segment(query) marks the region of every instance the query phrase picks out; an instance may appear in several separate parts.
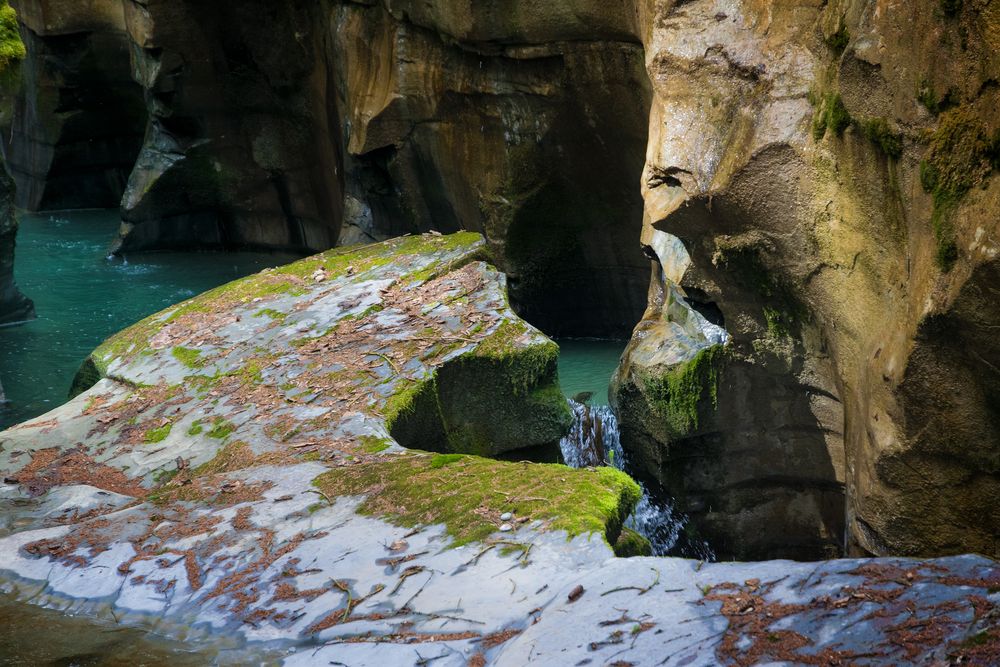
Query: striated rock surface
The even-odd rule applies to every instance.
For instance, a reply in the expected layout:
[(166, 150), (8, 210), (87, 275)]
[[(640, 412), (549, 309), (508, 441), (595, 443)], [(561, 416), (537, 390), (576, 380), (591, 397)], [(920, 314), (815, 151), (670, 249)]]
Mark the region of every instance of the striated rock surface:
[[(78, 618), (66, 630), (79, 633), (80, 619), (150, 630), (220, 664), (406, 664), (429, 660), (448, 665), (576, 664), (582, 661), (714, 665), (775, 661), (877, 664), (951, 659), (986, 665), (1000, 652), (1000, 568), (987, 558), (968, 556), (933, 561), (889, 560), (707, 564), (677, 559), (613, 558), (623, 523), (639, 498), (640, 487), (619, 470), (491, 460), (458, 451), (496, 453), (563, 435), (569, 410), (555, 383), (554, 345), (510, 312), (502, 275), (483, 261), (485, 242), (475, 233), (426, 235), (326, 253), (222, 287), (148, 318), (96, 349), (78, 379), (79, 394), (63, 407), (0, 434), (0, 592), (5, 610), (22, 603), (71, 611)], [(0, 641), (1, 646), (24, 646), (23, 625), (15, 624)]]
[[(995, 288), (997, 157), (996, 97), (998, 8), (995, 2), (925, 3), (902, 14), (889, 2), (781, 3), (706, 1), (655, 4), (646, 16), (646, 61), (654, 92), (643, 191), (646, 204), (644, 242), (654, 248), (663, 233), (683, 241), (682, 258), (658, 256), (659, 269), (672, 289), (655, 288), (616, 384), (624, 436), (648, 474), (666, 483), (722, 556), (817, 556), (841, 550), (845, 526), (849, 551), (857, 553), (898, 554), (997, 553), (1000, 525), (988, 508), (1000, 498), (996, 360), (990, 330), (999, 311), (986, 295)], [(691, 338), (692, 310), (727, 330), (727, 345)], [(671, 353), (650, 358), (648, 332), (668, 325), (677, 328), (652, 347)]]
[(22, 84), (14, 105), (5, 151), (8, 169), (17, 183), (17, 206), (33, 211), (73, 208), (117, 207), (141, 146), (146, 124), (146, 112), (141, 89), (133, 79), (121, 0), (82, 2), (74, 0), (14, 0), (27, 53), (21, 71)]

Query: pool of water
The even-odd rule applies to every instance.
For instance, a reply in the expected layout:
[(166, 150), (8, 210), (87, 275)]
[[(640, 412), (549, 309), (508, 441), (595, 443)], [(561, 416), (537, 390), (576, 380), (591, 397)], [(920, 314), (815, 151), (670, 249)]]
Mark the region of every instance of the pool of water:
[(567, 397), (575, 399), (588, 392), (592, 394), (587, 403), (596, 406), (608, 405), (609, 401), (608, 391), (610, 382), (628, 341), (577, 339), (561, 339), (557, 341), (560, 347), (559, 372), (560, 383)]
[(64, 402), (75, 374), (85, 356), (109, 336), (148, 315), (221, 284), (266, 268), (291, 262), (297, 257), (285, 254), (237, 253), (155, 254), (108, 260), (105, 253), (120, 224), (117, 210), (21, 214), (15, 269), (16, 279), (21, 290), (35, 301), (38, 318), (30, 323), (0, 328), (0, 378), (9, 402), (0, 406), (0, 429), (42, 414)]

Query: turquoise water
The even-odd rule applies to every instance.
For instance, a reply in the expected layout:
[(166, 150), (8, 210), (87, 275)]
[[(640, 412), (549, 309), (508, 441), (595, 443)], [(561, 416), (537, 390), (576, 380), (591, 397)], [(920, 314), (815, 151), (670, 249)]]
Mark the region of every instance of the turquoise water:
[(611, 379), (616, 369), (627, 342), (621, 341), (578, 339), (561, 339), (557, 341), (560, 347), (559, 372), (560, 383), (567, 397), (573, 398), (582, 392), (592, 392), (593, 396), (589, 401), (589, 405), (600, 406), (609, 404), (608, 390)]
[(297, 257), (285, 254), (238, 253), (234, 254), (158, 254), (129, 257), (127, 261), (106, 259), (106, 251), (119, 226), (118, 212), (114, 211), (79, 211), (22, 215), (14, 270), (20, 289), (35, 301), (38, 319), (22, 325), (0, 328), (0, 378), (10, 403), (0, 406), (0, 429), (37, 416), (65, 402), (73, 377), (85, 356), (107, 337), (148, 315), (221, 284), (258, 271), (292, 261)]

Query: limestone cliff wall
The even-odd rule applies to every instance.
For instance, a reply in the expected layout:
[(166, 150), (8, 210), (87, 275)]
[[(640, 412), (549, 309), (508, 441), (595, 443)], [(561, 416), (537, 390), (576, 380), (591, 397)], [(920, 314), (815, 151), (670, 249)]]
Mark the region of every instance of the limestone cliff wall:
[[(971, 550), (997, 555), (1000, 525), (992, 508), (1000, 497), (1000, 440), (997, 429), (998, 367), (992, 330), (999, 312), (989, 296), (996, 289), (997, 155), (998, 2), (920, 3), (904, 10), (890, 2), (657, 2), (647, 16), (647, 64), (655, 92), (643, 186), (647, 244), (659, 232), (680, 237), (689, 256), (666, 267), (694, 307), (713, 311), (731, 337), (709, 372), (702, 371), (705, 343), (659, 366), (642, 358), (639, 335), (617, 381), (637, 455), (650, 473), (668, 482), (703, 529), (735, 556), (774, 555), (797, 543), (835, 550), (844, 525), (849, 550), (879, 553), (943, 553)], [(673, 320), (666, 300), (655, 292), (640, 332)], [(664, 396), (650, 380), (686, 377), (697, 381)], [(688, 400), (696, 404), (692, 418), (655, 428)]]

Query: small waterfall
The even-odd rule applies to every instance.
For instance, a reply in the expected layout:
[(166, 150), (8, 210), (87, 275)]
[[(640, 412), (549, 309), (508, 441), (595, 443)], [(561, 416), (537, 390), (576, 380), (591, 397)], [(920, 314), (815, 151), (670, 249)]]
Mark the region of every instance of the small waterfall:
[[(590, 406), (570, 400), (575, 419), (570, 432), (560, 442), (561, 455), (568, 466), (576, 468), (606, 465), (628, 472), (628, 462), (621, 445), (617, 417), (609, 406)], [(689, 539), (684, 529), (688, 518), (676, 511), (668, 500), (655, 498), (641, 482), (643, 495), (626, 526), (638, 532), (649, 540), (656, 556), (673, 555), (714, 561), (714, 554), (709, 546), (701, 540)]]

